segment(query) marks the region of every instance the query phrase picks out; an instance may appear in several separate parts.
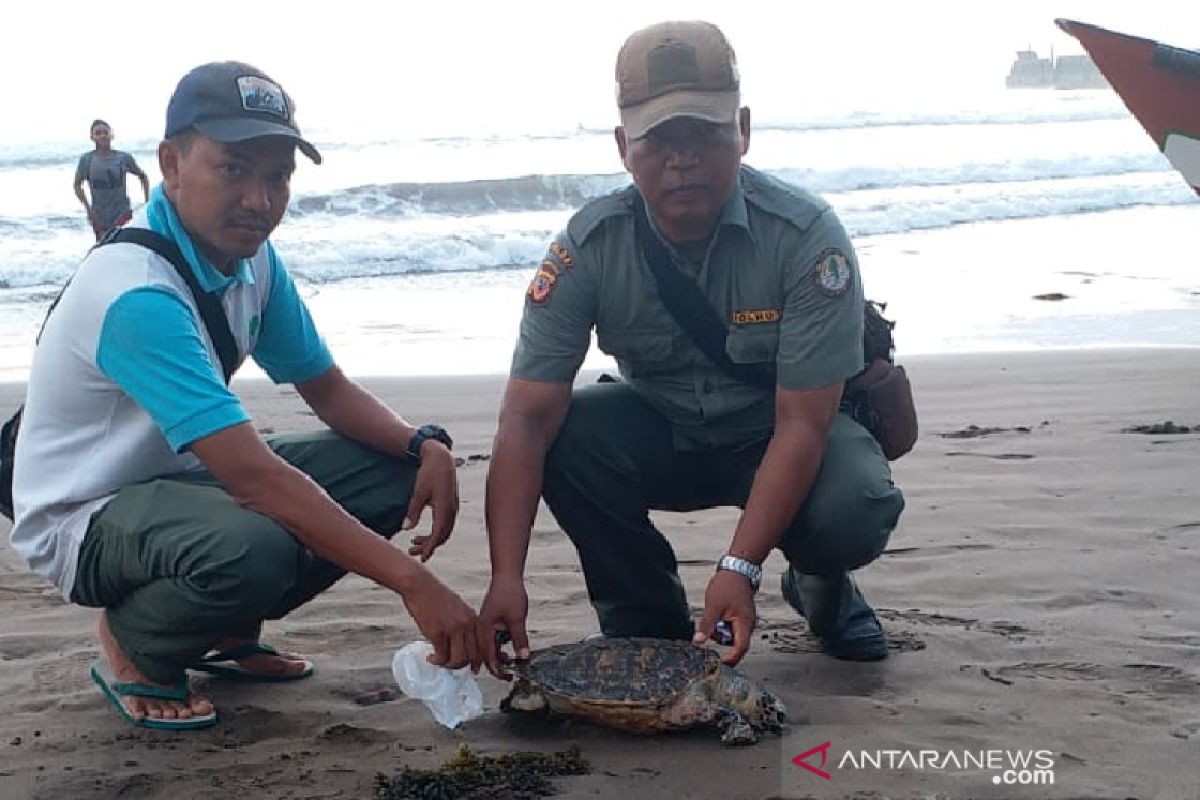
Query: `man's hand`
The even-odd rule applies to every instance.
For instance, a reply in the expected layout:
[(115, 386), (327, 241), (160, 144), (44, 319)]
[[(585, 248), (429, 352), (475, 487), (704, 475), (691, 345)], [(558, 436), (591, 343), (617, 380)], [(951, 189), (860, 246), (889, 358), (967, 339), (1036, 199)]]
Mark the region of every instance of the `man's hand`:
[(421, 444), (421, 460), (405, 520), (402, 525), (403, 530), (411, 530), (418, 525), (423, 509), (428, 506), (432, 507), (432, 527), (430, 533), (422, 535), (413, 535), (408, 553), (424, 562), (450, 537), (459, 509), (459, 501), (457, 477), (453, 457), (448, 449), (440, 442), (430, 439)]
[(528, 612), (528, 599), (522, 579), (518, 576), (510, 578), (493, 578), (480, 610), (476, 632), (477, 647), (484, 663), (494, 676), (504, 679), (509, 677), (502, 665), (509, 657), (500, 650), (502, 642), (496, 635), (503, 631), (511, 641), (517, 659), (529, 658), (530, 650), (525, 625)]
[(481, 663), (480, 652), (476, 645), (476, 614), (459, 596), (444, 585), (430, 571), (422, 569), (422, 576), (414, 588), (402, 595), (403, 601), (425, 639), (433, 645), (435, 652), (428, 657), (429, 663), (452, 669), (470, 665), (473, 671), (477, 671)]
[(716, 623), (726, 619), (732, 627), (734, 639), (733, 645), (721, 658), (722, 662), (730, 666), (736, 665), (748, 650), (756, 621), (756, 612), (754, 602), (754, 593), (750, 583), (744, 576), (728, 570), (718, 570), (711, 578), (706, 589), (704, 611), (693, 638), (694, 643), (701, 644), (713, 636)]

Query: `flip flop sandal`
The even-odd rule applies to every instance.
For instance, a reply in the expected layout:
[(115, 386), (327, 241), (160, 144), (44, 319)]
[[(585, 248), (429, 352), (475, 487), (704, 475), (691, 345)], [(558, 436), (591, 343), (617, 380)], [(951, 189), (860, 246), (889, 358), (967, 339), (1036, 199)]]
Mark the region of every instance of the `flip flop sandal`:
[(267, 683), (289, 682), (306, 678), (314, 674), (315, 668), (311, 661), (303, 659), (304, 669), (296, 673), (274, 674), (253, 672), (238, 665), (237, 661), (252, 655), (261, 654), (280, 656), (279, 652), (271, 646), (258, 643), (251, 643), (208, 654), (198, 661), (190, 665), (189, 669), (228, 679), (246, 682)]
[(168, 719), (149, 717), (135, 718), (122, 703), (122, 697), (143, 697), (165, 699), (186, 703), (189, 695), (186, 677), (180, 677), (171, 688), (133, 682), (118, 682), (105, 663), (95, 662), (89, 669), (90, 675), (106, 699), (127, 723), (140, 727), (167, 730), (191, 730), (210, 727), (217, 722), (217, 714), (215, 710), (206, 715), (197, 715), (184, 719)]

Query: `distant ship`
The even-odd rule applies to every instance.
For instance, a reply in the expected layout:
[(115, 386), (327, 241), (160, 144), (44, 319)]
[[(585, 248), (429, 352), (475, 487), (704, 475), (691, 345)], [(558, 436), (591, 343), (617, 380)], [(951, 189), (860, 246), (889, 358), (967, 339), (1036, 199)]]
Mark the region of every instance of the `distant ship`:
[(1087, 89), (1108, 89), (1110, 84), (1088, 55), (1070, 55), (1042, 58), (1033, 49), (1019, 50), (1006, 79), (1006, 88), (1050, 88), (1064, 90)]
[(1059, 19), (1055, 22), (1063, 30), (1077, 38), (1111, 81), (1113, 88), (1171, 163), (1200, 195), (1200, 51), (1181, 48), (1067, 19)]

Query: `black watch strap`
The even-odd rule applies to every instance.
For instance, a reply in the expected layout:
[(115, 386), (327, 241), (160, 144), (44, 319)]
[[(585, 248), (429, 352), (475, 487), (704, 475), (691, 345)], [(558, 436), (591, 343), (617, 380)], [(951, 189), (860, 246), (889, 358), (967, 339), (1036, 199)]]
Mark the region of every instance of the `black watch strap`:
[(426, 424), (419, 427), (411, 438), (406, 449), (406, 454), (419, 463), (421, 459), (420, 453), (422, 444), (427, 440), (432, 439), (440, 442), (448, 448), (452, 448), (453, 442), (447, 431), (440, 426), (432, 424)]

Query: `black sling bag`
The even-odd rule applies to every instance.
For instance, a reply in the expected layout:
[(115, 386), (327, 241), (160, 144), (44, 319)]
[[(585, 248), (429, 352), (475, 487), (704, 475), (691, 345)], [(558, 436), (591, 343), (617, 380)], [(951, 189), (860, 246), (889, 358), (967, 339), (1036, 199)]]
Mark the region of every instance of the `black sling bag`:
[[(137, 228), (117, 228), (107, 233), (94, 247), (117, 243), (131, 243), (150, 249), (170, 262), (189, 288), (221, 363), (225, 382), (229, 382), (237, 365), (238, 349), (220, 301), (216, 296), (203, 290), (179, 249), (173, 242), (150, 230)], [(12, 486), (15, 463), (15, 447), (23, 410), (23, 403), (0, 430), (0, 513), (12, 521), (14, 515)], [(42, 323), (44, 327), (66, 289), (66, 284), (51, 304)]]

